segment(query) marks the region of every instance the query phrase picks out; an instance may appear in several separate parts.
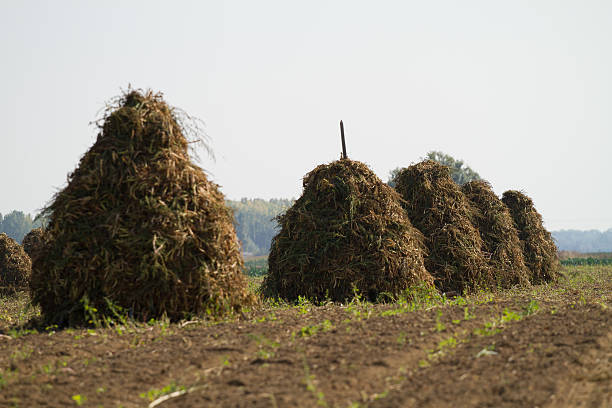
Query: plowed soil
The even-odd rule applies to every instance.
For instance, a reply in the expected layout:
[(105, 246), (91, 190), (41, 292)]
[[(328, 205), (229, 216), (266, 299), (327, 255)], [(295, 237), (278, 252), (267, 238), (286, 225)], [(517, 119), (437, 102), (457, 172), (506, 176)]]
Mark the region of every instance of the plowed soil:
[(582, 267), (564, 270), (565, 277), (558, 284), (494, 293), (481, 293), (454, 299), (427, 297), (385, 304), (372, 304), (356, 299), (348, 305), (331, 304), (269, 305), (224, 322), (201, 320), (175, 323), (153, 322), (149, 325), (130, 323), (109, 328), (56, 330), (51, 328), (28, 331), (18, 322), (22, 299), (1, 299), (0, 315), (0, 406), (29, 407), (218, 407), (612, 407), (612, 268)]

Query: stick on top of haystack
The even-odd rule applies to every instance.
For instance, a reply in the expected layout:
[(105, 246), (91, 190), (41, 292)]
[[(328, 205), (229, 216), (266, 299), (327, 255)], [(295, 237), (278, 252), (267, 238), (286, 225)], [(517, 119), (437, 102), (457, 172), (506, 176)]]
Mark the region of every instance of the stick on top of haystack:
[(346, 151), (345, 139), (344, 132), (344, 127), (342, 119), (340, 122), (341, 137), (342, 145), (342, 152), (341, 159), (347, 159), (348, 157)]

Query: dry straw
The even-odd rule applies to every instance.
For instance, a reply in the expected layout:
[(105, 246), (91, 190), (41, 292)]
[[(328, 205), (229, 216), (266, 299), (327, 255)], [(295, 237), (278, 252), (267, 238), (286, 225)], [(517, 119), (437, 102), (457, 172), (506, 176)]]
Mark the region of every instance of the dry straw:
[(432, 285), (433, 279), (424, 268), (422, 236), (411, 224), (400, 204), (400, 198), (396, 192), (381, 181), (365, 164), (347, 159), (342, 159), (331, 163), (318, 166), (304, 177), (302, 196), (283, 214), (277, 218), (280, 228), (278, 235), (273, 239), (269, 259), (269, 272), (263, 283), (262, 292), (268, 296), (294, 300), (301, 296), (311, 299), (343, 301), (354, 296), (354, 289), (373, 300), (383, 293), (394, 295), (414, 285)]
[(28, 233), (24, 237), (22, 241), (22, 245), (25, 251), (29, 256), (33, 260), (34, 260), (44, 244), (45, 232), (43, 228), (34, 228)]
[(0, 233), (0, 295), (10, 295), (20, 290), (27, 290), (31, 272), (31, 261), (29, 257), (25, 252), (22, 246), (4, 233)]
[(102, 316), (111, 315), (118, 307), (138, 319), (158, 318), (166, 314), (171, 320), (205, 312), (216, 314), (238, 309), (254, 300), (247, 290), (247, 283), (242, 271), (243, 263), (234, 227), (232, 214), (216, 184), (209, 181), (202, 169), (191, 162), (183, 126), (177, 119), (177, 111), (166, 104), (161, 95), (148, 92), (128, 91), (106, 110), (96, 142), (82, 158), (76, 170), (69, 176), (68, 185), (56, 195), (45, 211), (49, 218), (47, 230), (49, 239), (34, 263), (31, 291), (34, 302), (40, 304), (45, 320), (60, 324), (82, 324), (94, 309)]
[(520, 241), (511, 215), (508, 209), (494, 192), (488, 182), (480, 180), (466, 183), (461, 188), (471, 204), (471, 210), (473, 223), (478, 229), (484, 244), (483, 248), (489, 259), (489, 263), (493, 269), (498, 287), (506, 288), (516, 285), (529, 285), (529, 272), (525, 265)]
[(511, 190), (504, 193), (502, 199), (503, 203), (508, 207), (512, 216), (516, 227), (519, 233), (519, 237), (522, 243), (525, 262), (530, 271), (530, 282), (537, 284), (556, 280), (559, 276), (559, 264), (557, 248), (549, 231), (544, 228), (541, 215), (537, 212), (531, 199), (526, 195), (519, 191)]
[(434, 161), (428, 160), (401, 170), (395, 178), (396, 188), (404, 200), (404, 204), (411, 221), (425, 236), (429, 254), (425, 260), (426, 269), (436, 278), (436, 285), (441, 291), (459, 294), (470, 289), (496, 286), (495, 279), (482, 251), (483, 243), (478, 231), (471, 222), (469, 203), (457, 184), (451, 178), (449, 168)]

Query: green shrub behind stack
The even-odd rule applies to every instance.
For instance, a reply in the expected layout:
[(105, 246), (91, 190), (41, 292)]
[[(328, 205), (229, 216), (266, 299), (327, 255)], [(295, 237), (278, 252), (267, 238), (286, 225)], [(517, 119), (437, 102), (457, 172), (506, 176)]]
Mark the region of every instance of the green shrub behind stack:
[(8, 295), (13, 294), (17, 291), (27, 289), (31, 271), (31, 261), (29, 257), (25, 252), (22, 246), (4, 233), (0, 233), (0, 295)]
[(478, 231), (471, 222), (469, 203), (457, 184), (451, 178), (449, 168), (434, 161), (428, 160), (402, 169), (395, 177), (396, 189), (405, 201), (404, 204), (411, 221), (425, 236), (429, 254), (425, 260), (426, 269), (436, 278), (436, 285), (442, 292), (453, 292), (460, 294), (467, 289), (497, 286), (495, 280), (482, 251), (483, 243)]
[(96, 141), (83, 157), (75, 171), (69, 177), (68, 185), (56, 195), (46, 211), (49, 218), (47, 242), (34, 262), (31, 290), (34, 303), (40, 303), (45, 320), (59, 324), (85, 324), (94, 308), (100, 316), (111, 315), (119, 307), (135, 318), (146, 320), (163, 316), (175, 319), (204, 312), (220, 313), (252, 303), (253, 299), (248, 293), (246, 281), (241, 271), (243, 263), (231, 216), (217, 185), (207, 180), (203, 171), (191, 162), (188, 153), (188, 142), (183, 133), (184, 129), (177, 121), (177, 111), (167, 106), (160, 94), (131, 91), (119, 99), (116, 105), (109, 108)]
[(523, 253), (526, 265), (530, 271), (530, 281), (534, 284), (538, 284), (551, 281), (555, 281), (559, 276), (560, 263), (558, 257), (558, 251), (549, 231), (544, 228), (542, 218), (535, 208), (532, 200), (522, 192), (514, 190), (510, 190), (503, 194), (502, 201), (509, 209), (519, 233), (519, 237), (522, 243)]
[(511, 215), (508, 209), (493, 191), (490, 184), (483, 180), (467, 182), (461, 188), (471, 205), (473, 223), (478, 229), (483, 242), (483, 249), (489, 258), (489, 263), (493, 270), (498, 287), (507, 288), (516, 285), (529, 285), (529, 272), (525, 265), (520, 240)]
[(365, 164), (347, 159), (318, 166), (304, 177), (302, 196), (283, 214), (277, 218), (281, 231), (273, 238), (269, 260), (269, 271), (262, 285), (263, 293), (268, 296), (294, 300), (301, 296), (311, 299), (343, 301), (354, 297), (354, 288), (374, 301), (382, 293), (395, 295), (414, 285), (432, 285), (433, 279), (424, 268), (422, 236), (411, 224), (400, 204), (400, 199), (397, 193), (381, 181)]

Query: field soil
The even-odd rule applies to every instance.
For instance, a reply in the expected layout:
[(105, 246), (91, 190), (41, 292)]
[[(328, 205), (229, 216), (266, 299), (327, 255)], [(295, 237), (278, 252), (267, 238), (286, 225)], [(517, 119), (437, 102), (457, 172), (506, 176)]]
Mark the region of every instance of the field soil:
[(127, 323), (108, 328), (72, 329), (40, 328), (31, 331), (23, 321), (34, 312), (26, 307), (26, 296), (0, 299), (0, 406), (14, 407), (318, 407), (612, 407), (612, 267), (577, 267), (564, 269), (564, 277), (559, 283), (494, 293), (479, 293), (449, 300), (426, 294), (382, 304), (367, 303), (357, 297), (347, 304), (266, 305), (258, 309), (219, 323), (203, 319), (170, 324), (162, 321), (145, 324)]

